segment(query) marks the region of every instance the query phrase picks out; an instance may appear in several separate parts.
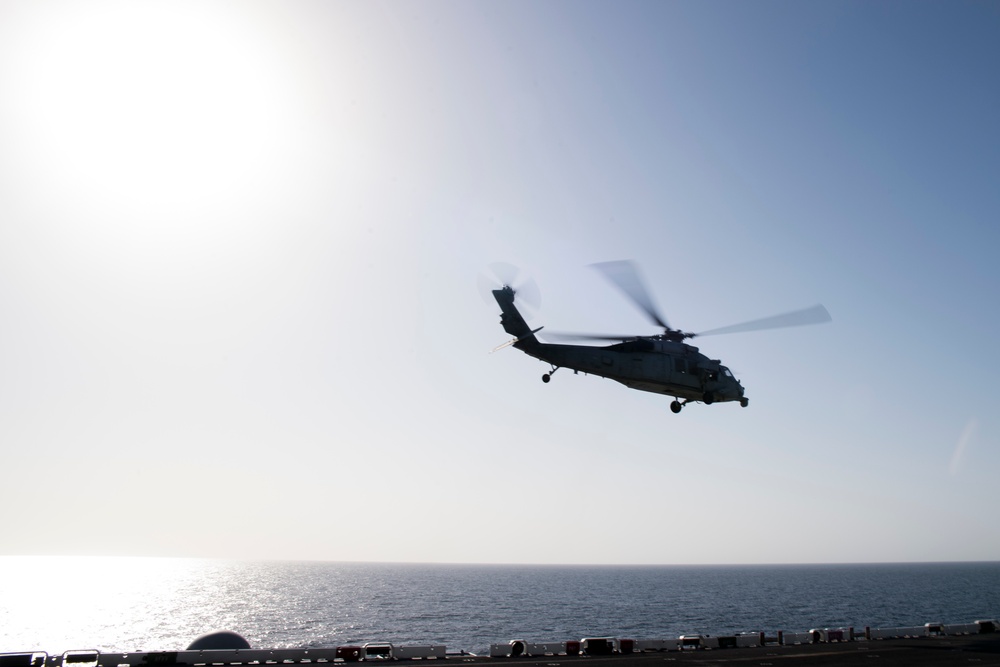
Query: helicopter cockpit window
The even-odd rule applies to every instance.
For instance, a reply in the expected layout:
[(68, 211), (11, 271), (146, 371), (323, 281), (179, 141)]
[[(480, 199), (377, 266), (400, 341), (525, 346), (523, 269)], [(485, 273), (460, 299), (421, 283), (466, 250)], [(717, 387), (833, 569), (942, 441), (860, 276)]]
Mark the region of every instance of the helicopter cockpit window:
[(726, 377), (731, 378), (733, 377), (732, 373), (730, 372), (728, 368), (722, 368), (723, 372)]

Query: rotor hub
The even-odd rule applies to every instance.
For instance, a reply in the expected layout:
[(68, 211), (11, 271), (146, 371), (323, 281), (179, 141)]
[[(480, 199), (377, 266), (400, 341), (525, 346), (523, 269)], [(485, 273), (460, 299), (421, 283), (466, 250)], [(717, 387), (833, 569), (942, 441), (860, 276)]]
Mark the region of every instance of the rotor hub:
[(697, 334), (674, 329), (666, 329), (663, 334), (657, 336), (657, 339), (680, 343), (689, 338), (694, 338)]

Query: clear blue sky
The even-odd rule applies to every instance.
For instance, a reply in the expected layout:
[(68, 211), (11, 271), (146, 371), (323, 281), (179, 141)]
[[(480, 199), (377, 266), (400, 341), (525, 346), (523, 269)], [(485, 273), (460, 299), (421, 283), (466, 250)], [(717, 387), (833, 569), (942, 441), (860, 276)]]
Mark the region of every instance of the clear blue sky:
[[(0, 519), (0, 553), (141, 555), (401, 561), (568, 563), (770, 563), (1000, 559), (997, 314), (1000, 201), (1000, 5), (988, 2), (285, 2), (42, 2), (0, 5)], [(543, 297), (532, 324), (558, 330), (656, 332), (587, 263), (635, 258), (669, 323), (696, 332), (823, 302), (835, 318), (830, 325), (701, 339), (701, 350), (729, 365), (747, 387), (750, 407), (693, 405), (673, 416), (668, 399), (566, 371), (543, 385), (545, 365), (512, 349), (488, 353), (505, 339), (496, 307), (478, 294), (477, 277), (492, 261), (510, 261), (535, 277)]]

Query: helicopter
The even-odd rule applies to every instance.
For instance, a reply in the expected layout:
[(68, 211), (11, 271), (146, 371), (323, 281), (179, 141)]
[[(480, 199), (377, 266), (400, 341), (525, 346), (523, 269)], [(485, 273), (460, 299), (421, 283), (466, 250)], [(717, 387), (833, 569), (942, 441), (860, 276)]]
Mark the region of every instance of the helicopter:
[(547, 343), (541, 342), (536, 335), (543, 327), (531, 329), (515, 304), (516, 289), (507, 281), (491, 292), (501, 310), (501, 326), (515, 338), (493, 349), (495, 351), (510, 346), (551, 365), (551, 370), (542, 375), (543, 382), (549, 383), (556, 371), (563, 367), (613, 380), (633, 389), (672, 396), (671, 411), (677, 415), (687, 403), (698, 402), (706, 404), (737, 402), (744, 408), (750, 404), (742, 384), (720, 360), (713, 360), (685, 341), (700, 336), (753, 331), (823, 323), (833, 320), (826, 308), (821, 305), (697, 333), (686, 332), (670, 327), (657, 310), (635, 264), (627, 259), (590, 265), (601, 273), (639, 308), (663, 333), (647, 335), (548, 334), (545, 338), (587, 340), (618, 341), (605, 346)]

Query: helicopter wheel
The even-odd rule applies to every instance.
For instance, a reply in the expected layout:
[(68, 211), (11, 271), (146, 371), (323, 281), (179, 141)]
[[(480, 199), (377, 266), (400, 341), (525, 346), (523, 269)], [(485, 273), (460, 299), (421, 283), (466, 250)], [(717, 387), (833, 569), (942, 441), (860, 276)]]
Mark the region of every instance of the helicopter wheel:
[(549, 383), (551, 378), (550, 374), (548, 373), (542, 375), (542, 381), (545, 383)]
[(740, 399), (740, 403), (741, 407), (745, 408), (749, 405), (749, 400), (744, 397)]
[(703, 398), (703, 402), (707, 405), (711, 405), (715, 401), (715, 397), (713, 393), (709, 391), (704, 394)]
[(681, 412), (683, 405), (677, 400), (671, 401), (670, 407), (671, 411), (675, 414), (677, 414)]

